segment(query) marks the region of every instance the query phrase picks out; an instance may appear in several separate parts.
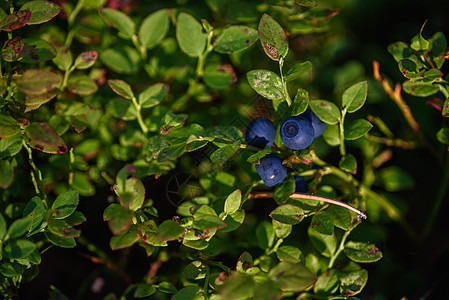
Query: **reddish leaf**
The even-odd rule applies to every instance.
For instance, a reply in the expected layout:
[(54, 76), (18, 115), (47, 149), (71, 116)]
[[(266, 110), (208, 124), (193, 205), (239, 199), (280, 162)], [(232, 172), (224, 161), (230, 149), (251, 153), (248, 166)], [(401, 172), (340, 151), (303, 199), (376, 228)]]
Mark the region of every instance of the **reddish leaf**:
[(32, 14), (30, 10), (24, 10), (20, 11), (17, 11), (7, 16), (0, 24), (0, 30), (8, 31), (12, 31), (22, 27), (26, 25), (30, 19)]
[(66, 145), (62, 138), (56, 132), (48, 123), (44, 122), (40, 122), (36, 123), (32, 123), (26, 128), (25, 132), (27, 137), (26, 141), (29, 146), (37, 150), (48, 153), (55, 154), (59, 154), (66, 153), (68, 150)]
[(9, 62), (16, 61), (20, 58), (25, 44), (21, 38), (22, 37), (18, 36), (6, 41), (2, 49), (2, 56), (4, 60)]

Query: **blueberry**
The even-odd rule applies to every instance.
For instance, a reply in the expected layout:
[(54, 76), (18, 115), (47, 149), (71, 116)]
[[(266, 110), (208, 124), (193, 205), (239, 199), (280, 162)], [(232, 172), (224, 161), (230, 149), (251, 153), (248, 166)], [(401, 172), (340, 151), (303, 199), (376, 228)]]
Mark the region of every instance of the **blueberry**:
[(275, 140), (276, 130), (272, 122), (268, 119), (263, 117), (259, 117), (252, 121), (247, 127), (245, 131), (245, 138), (248, 144), (256, 147), (263, 148), (267, 146), (272, 146)]
[(260, 160), (260, 164), (256, 165), (256, 170), (266, 186), (271, 187), (276, 185), (282, 182), (287, 174), (287, 170), (282, 164), (282, 160), (277, 156), (273, 154), (269, 154)]
[(314, 136), (315, 138), (321, 136), (324, 131), (326, 128), (326, 123), (325, 123), (319, 119), (316, 115), (311, 109), (307, 109), (303, 114), (305, 116), (309, 118), (312, 123), (312, 125), (314, 129)]
[(282, 124), (280, 129), (280, 133), (281, 139), (285, 146), (291, 149), (296, 150), (300, 150), (308, 147), (312, 142), (314, 138), (314, 129), (312, 123), (309, 118), (303, 115), (297, 116), (292, 116), (286, 119)]
[(295, 188), (295, 192), (302, 193), (306, 193), (308, 189), (308, 184), (304, 177), (300, 176), (295, 176), (295, 183), (296, 187)]

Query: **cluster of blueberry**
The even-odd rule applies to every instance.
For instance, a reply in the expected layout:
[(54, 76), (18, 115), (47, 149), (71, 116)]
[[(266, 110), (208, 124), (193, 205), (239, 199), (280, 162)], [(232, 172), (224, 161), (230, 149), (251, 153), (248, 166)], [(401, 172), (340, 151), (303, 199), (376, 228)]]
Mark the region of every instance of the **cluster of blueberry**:
[[(280, 137), (285, 146), (293, 150), (299, 150), (307, 148), (313, 141), (317, 137), (323, 133), (326, 127), (326, 123), (322, 122), (309, 108), (303, 114), (296, 116), (292, 116), (284, 120), (280, 128)], [(256, 147), (263, 148), (267, 146), (272, 146), (275, 140), (276, 133), (276, 129), (273, 123), (268, 118), (260, 117), (252, 121), (247, 127), (245, 133), (245, 138), (248, 144)], [(259, 164), (256, 166), (256, 170), (266, 186), (274, 186), (282, 182), (287, 174), (287, 170), (282, 164), (281, 158), (274, 154), (269, 154), (261, 159)], [(300, 176), (295, 176), (296, 192), (306, 192), (308, 188), (307, 180)]]

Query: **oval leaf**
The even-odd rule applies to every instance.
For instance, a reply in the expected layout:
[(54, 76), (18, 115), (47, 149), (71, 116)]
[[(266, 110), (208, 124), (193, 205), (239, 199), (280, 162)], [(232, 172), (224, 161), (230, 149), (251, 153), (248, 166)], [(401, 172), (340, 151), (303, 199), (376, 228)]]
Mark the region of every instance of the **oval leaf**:
[(297, 224), (301, 222), (304, 216), (303, 214), (304, 214), (303, 210), (299, 207), (294, 205), (289, 204), (285, 204), (285, 205), (278, 206), (277, 208), (270, 213), (270, 217), (275, 220), (282, 223), (287, 224), (293, 225)]
[(217, 38), (214, 45), (214, 50), (221, 53), (226, 53), (231, 54), (243, 50), (247, 48), (256, 42), (258, 38), (258, 33), (255, 29), (245, 26), (237, 25), (225, 28), (222, 32)]
[(105, 8), (101, 10), (101, 14), (107, 24), (115, 28), (126, 38), (131, 39), (135, 32), (135, 25), (131, 18), (124, 13), (120, 11), (113, 9), (109, 8)]
[(345, 123), (344, 136), (345, 140), (355, 140), (365, 135), (373, 126), (369, 121), (362, 119), (358, 119), (353, 121)]
[(163, 241), (175, 240), (182, 236), (185, 232), (185, 228), (181, 226), (182, 225), (173, 220), (165, 220), (161, 225), (160, 223), (158, 233), (158, 238)]
[(425, 97), (430, 96), (438, 92), (439, 90), (438, 85), (434, 85), (430, 83), (418, 82), (413, 82), (408, 80), (403, 83), (403, 88), (405, 92), (414, 96), (421, 97)]
[(288, 52), (288, 40), (286, 35), (282, 27), (272, 17), (265, 13), (261, 18), (259, 23), (258, 30), (259, 37), (263, 48), (266, 54), (273, 60), (278, 61), (282, 56), (284, 59)]
[(74, 63), (75, 68), (80, 69), (86, 69), (91, 67), (96, 61), (98, 56), (98, 52), (96, 51), (85, 51), (78, 55)]
[(114, 71), (121, 74), (136, 73), (140, 68), (141, 62), (139, 53), (135, 49), (128, 46), (126, 46), (119, 48), (109, 48), (101, 52), (100, 57), (101, 61), (109, 68)]
[(16, 135), (20, 130), (20, 124), (12, 117), (8, 115), (4, 115), (0, 114), (0, 138), (9, 137)]
[(17, 240), (11, 240), (4, 245), (3, 250), (3, 256), (10, 259), (16, 259), (23, 258), (29, 255), (36, 249), (36, 245), (32, 242), (27, 240), (21, 239)]
[(17, 82), (19, 89), (26, 94), (30, 94), (34, 95), (43, 94), (52, 90), (59, 87), (63, 79), (58, 75), (52, 72), (40, 69), (29, 69), (23, 73), (23, 74)]
[(163, 83), (157, 83), (150, 86), (141, 92), (139, 93), (138, 100), (139, 104), (144, 108), (149, 108), (157, 105), (164, 99), (168, 92), (169, 88), (167, 84)]
[(36, 1), (31, 1), (24, 4), (20, 9), (22, 11), (27, 10), (31, 11), (31, 17), (27, 24), (32, 25), (39, 24), (50, 21), (53, 18), (58, 15), (62, 8), (55, 3), (47, 1), (38, 0)]
[(338, 123), (340, 121), (341, 117), (341, 113), (339, 108), (333, 103), (329, 101), (323, 100), (313, 100), (309, 102), (309, 104), (313, 112), (317, 115), (319, 119), (326, 123), (330, 125), (334, 125)]
[(203, 32), (201, 24), (192, 16), (186, 13), (181, 12), (177, 18), (176, 27), (176, 37), (180, 48), (183, 52), (189, 56), (194, 57), (199, 57), (203, 52), (205, 48), (206, 44), (206, 36)]
[(150, 49), (157, 45), (161, 41), (162, 41), (168, 32), (170, 23), (168, 11), (165, 9), (161, 9), (147, 16), (143, 21), (139, 28), (138, 32), (138, 36), (141, 43), (144, 46), (148, 49)]
[(342, 107), (347, 109), (348, 113), (353, 113), (362, 107), (366, 101), (368, 89), (367, 81), (361, 81), (351, 86), (345, 90), (342, 96)]
[(360, 293), (365, 286), (367, 282), (368, 278), (368, 273), (366, 270), (362, 269), (360, 270), (354, 271), (341, 278), (340, 289), (340, 293), (344, 294), (346, 296), (352, 296), (357, 294)]
[(78, 191), (72, 190), (70, 190), (59, 195), (54, 202), (52, 206), (53, 214), (53, 218), (56, 219), (63, 219), (71, 215), (75, 210), (79, 202), (79, 195)]
[(114, 92), (123, 97), (127, 99), (132, 99), (134, 96), (131, 86), (124, 81), (119, 79), (110, 79), (109, 81), (108, 79), (108, 84)]
[(361, 242), (356, 242), (350, 241), (345, 244), (344, 252), (347, 257), (355, 262), (362, 263), (369, 263), (379, 261), (382, 257), (382, 252), (373, 244), (369, 244)]
[(284, 92), (282, 83), (280, 77), (275, 73), (271, 71), (267, 70), (252, 70), (247, 73), (247, 78), (250, 85), (257, 93), (266, 98), (272, 100), (279, 100), (284, 98)]
[(316, 282), (316, 278), (315, 274), (310, 271), (303, 265), (299, 263), (295, 264), (287, 262), (281, 262), (270, 271), (267, 276), (279, 284), (280, 288), (285, 292), (297, 292), (305, 290)]
[(228, 196), (225, 201), (224, 208), (224, 212), (227, 214), (232, 214), (236, 212), (237, 212), (240, 207), (241, 203), (241, 199), (242, 197), (240, 189), (237, 189)]
[(326, 211), (319, 211), (317, 214), (313, 215), (311, 223), (311, 228), (316, 231), (322, 234), (327, 235), (333, 235), (334, 231), (334, 222), (331, 214)]
[(25, 140), (28, 145), (33, 148), (40, 151), (53, 154), (58, 154), (67, 153), (68, 149), (65, 143), (62, 139), (57, 133), (48, 123), (44, 122), (37, 123), (32, 123), (25, 129), (25, 133), (27, 138)]

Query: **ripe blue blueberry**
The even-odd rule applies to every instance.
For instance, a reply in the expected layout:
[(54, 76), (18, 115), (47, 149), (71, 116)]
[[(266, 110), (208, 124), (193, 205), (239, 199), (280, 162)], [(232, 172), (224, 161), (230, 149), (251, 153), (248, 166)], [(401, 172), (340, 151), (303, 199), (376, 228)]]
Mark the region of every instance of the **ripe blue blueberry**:
[(312, 125), (314, 129), (314, 136), (315, 138), (321, 136), (324, 131), (326, 128), (326, 123), (325, 123), (319, 119), (316, 115), (311, 109), (307, 109), (304, 113), (303, 115), (309, 118), (312, 123)]
[(269, 154), (261, 159), (259, 164), (255, 166), (256, 170), (266, 186), (271, 187), (276, 185), (282, 182), (287, 174), (287, 170), (282, 164), (282, 160), (277, 156), (273, 154)]
[(314, 129), (312, 123), (308, 117), (301, 115), (297, 116), (292, 116), (286, 119), (282, 124), (280, 129), (280, 133), (281, 139), (285, 146), (291, 149), (296, 150), (300, 150), (306, 148), (313, 142), (314, 136)]
[(296, 187), (295, 188), (295, 192), (300, 193), (306, 193), (308, 189), (308, 184), (304, 177), (300, 176), (295, 176), (295, 183)]
[(268, 146), (272, 146), (275, 140), (276, 130), (272, 122), (268, 119), (263, 117), (259, 117), (252, 121), (247, 127), (245, 131), (245, 139), (249, 145), (256, 146), (254, 147), (265, 148), (268, 144)]

